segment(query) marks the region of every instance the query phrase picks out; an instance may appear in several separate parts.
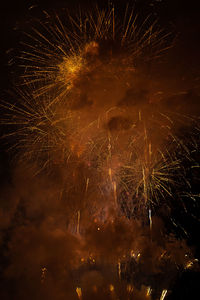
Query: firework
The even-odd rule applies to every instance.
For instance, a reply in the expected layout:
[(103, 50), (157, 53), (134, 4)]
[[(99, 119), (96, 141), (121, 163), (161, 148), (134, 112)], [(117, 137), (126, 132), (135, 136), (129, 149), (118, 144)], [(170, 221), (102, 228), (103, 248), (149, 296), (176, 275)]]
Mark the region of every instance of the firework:
[[(36, 166), (35, 174), (40, 178), (41, 174), (51, 180), (59, 181), (56, 191), (56, 199), (63, 210), (57, 220), (51, 211), (47, 222), (66, 223), (63, 230), (54, 232), (56, 239), (70, 235), (69, 242), (76, 240), (79, 246), (78, 250), (73, 248), (73, 259), (64, 264), (63, 274), (70, 270), (68, 277), (76, 271), (81, 279), (72, 284), (76, 299), (86, 299), (98, 295), (104, 299), (117, 299), (119, 294), (128, 299), (134, 294), (141, 298), (151, 298), (156, 289), (153, 282), (154, 277), (164, 270), (169, 274), (175, 274), (182, 268), (188, 269), (195, 263), (192, 255), (184, 256), (190, 252), (184, 242), (177, 242), (173, 236), (167, 236), (163, 229), (157, 235), (155, 213), (163, 206), (170, 210), (176, 200), (188, 211), (183, 198), (192, 199), (194, 203), (199, 195), (192, 195), (188, 173), (199, 168), (195, 156), (198, 151), (199, 127), (199, 118), (185, 114), (178, 108), (170, 111), (166, 97), (154, 84), (154, 80), (145, 74), (145, 64), (158, 56), (170, 46), (163, 31), (156, 29), (156, 23), (150, 23), (150, 17), (140, 24), (136, 15), (127, 8), (121, 25), (113, 7), (107, 10), (96, 10), (93, 14), (81, 13), (73, 19), (69, 14), (65, 20), (47, 15), (44, 22), (39, 22), (26, 36), (28, 41), (22, 43), (24, 49), (19, 57), (24, 71), (17, 92), (18, 101), (14, 104), (2, 103), (5, 113), (1, 123), (12, 128), (4, 137), (13, 138), (15, 142), (12, 146), (17, 153), (17, 160), (19, 164), (25, 163)], [(44, 261), (42, 269), (41, 281), (44, 286), (52, 271)], [(161, 300), (166, 297), (168, 290), (160, 286), (158, 293)], [(111, 274), (112, 282), (106, 278), (106, 284), (99, 274)], [(149, 281), (142, 278), (141, 273), (149, 275)], [(86, 280), (91, 281), (91, 286), (85, 285)], [(134, 280), (139, 283), (139, 287), (134, 287)], [(85, 268), (87, 272), (81, 276)]]
[[(143, 22), (138, 22), (138, 16), (127, 6), (124, 17), (123, 22), (119, 23), (114, 7), (104, 10), (95, 9), (92, 13), (84, 13), (80, 10), (78, 15), (73, 18), (67, 12), (63, 20), (57, 15), (53, 17), (47, 14), (45, 20), (36, 24), (31, 33), (25, 33), (27, 41), (22, 43), (23, 47), (20, 57), (21, 65), (24, 69), (22, 77), (25, 85), (34, 83), (36, 85), (34, 92), (36, 96), (48, 92), (54, 91), (58, 97), (66, 97), (74, 87), (78, 86), (80, 77), (89, 77), (91, 73), (101, 68), (105, 69), (105, 63), (107, 65), (106, 70), (113, 74), (113, 61), (117, 62), (120, 56), (120, 64), (118, 64), (118, 71), (122, 73), (122, 69), (127, 68), (132, 69), (142, 57), (143, 61), (158, 57), (165, 50), (169, 47), (166, 42), (167, 36), (162, 30), (156, 29), (157, 25), (156, 22), (151, 22), (150, 17), (146, 18)], [(51, 101), (56, 101), (56, 97)]]
[[(37, 173), (57, 165), (68, 168), (72, 164), (77, 167), (82, 164), (88, 169), (88, 173), (96, 174), (96, 180), (92, 180), (93, 190), (101, 189), (102, 198), (112, 199), (113, 206), (121, 206), (122, 211), (129, 217), (137, 215), (169, 198), (173, 199), (175, 194), (184, 187), (185, 193), (189, 193), (189, 183), (185, 176), (185, 161), (191, 165), (194, 161), (190, 154), (197, 149), (198, 122), (197, 118), (182, 115), (168, 110), (165, 99), (158, 100), (156, 95), (160, 93), (150, 87), (153, 81), (149, 80), (148, 87), (143, 87), (147, 80), (140, 69), (143, 71), (141, 60), (147, 61), (164, 50), (163, 46), (166, 42), (166, 37), (163, 32), (154, 29), (155, 23), (149, 25), (148, 17), (139, 27), (135, 14), (127, 8), (122, 24), (117, 22), (114, 8), (107, 11), (96, 10), (93, 14), (81, 14), (74, 19), (67, 14), (68, 28), (57, 15), (53, 22), (49, 15), (44, 23), (39, 22), (40, 30), (33, 27), (33, 33), (28, 35), (31, 43), (22, 45), (28, 50), (22, 50), (21, 59), (25, 68), (23, 85), (26, 85), (18, 92), (19, 100), (15, 105), (2, 104), (12, 115), (12, 122), (8, 113), (1, 122), (7, 125), (12, 125), (18, 129), (7, 136), (14, 136), (16, 143), (13, 148), (19, 149), (20, 157), (26, 161), (36, 162), (39, 167)], [(179, 131), (183, 128), (194, 128), (190, 141), (180, 136)], [(86, 178), (85, 194), (88, 192), (88, 184), (91, 179), (89, 174)], [(65, 191), (69, 175), (65, 175)]]

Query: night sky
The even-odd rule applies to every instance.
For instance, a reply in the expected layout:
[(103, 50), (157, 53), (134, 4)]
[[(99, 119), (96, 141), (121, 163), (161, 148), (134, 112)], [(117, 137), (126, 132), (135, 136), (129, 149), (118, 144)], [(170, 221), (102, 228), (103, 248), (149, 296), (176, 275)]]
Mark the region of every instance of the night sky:
[[(136, 9), (142, 17), (152, 14), (157, 18), (160, 26), (168, 31), (172, 32), (174, 45), (168, 52), (163, 60), (162, 64), (157, 66), (158, 77), (163, 76), (170, 79), (169, 81), (171, 85), (179, 90), (187, 90), (192, 96), (187, 98), (199, 117), (200, 107), (200, 37), (200, 8), (197, 1), (161, 0), (150, 1), (141, 0), (137, 0), (135, 5)], [(0, 72), (0, 80), (1, 84), (0, 95), (1, 100), (10, 99), (9, 92), (12, 88), (12, 83), (15, 79), (17, 68), (14, 63), (9, 65), (11, 58), (15, 63), (15, 56), (19, 42), (22, 38), (21, 32), (27, 28), (27, 24), (33, 18), (41, 17), (41, 10), (54, 10), (58, 11), (64, 7), (66, 7), (73, 13), (79, 6), (90, 7), (91, 1), (66, 0), (48, 1), (43, 0), (39, 1), (8, 1), (1, 2), (0, 7), (0, 33), (1, 39)], [(195, 296), (196, 291), (198, 292), (200, 281), (200, 272), (186, 271), (179, 276), (172, 290), (172, 294), (165, 299), (197, 299)], [(183, 223), (190, 235), (186, 238), (190, 246), (194, 248), (196, 257), (200, 260), (199, 234), (200, 226), (199, 215), (199, 211), (192, 211), (195, 215), (196, 219), (187, 214), (179, 215), (179, 206), (174, 208), (173, 214), (179, 221)], [(0, 164), (0, 186), (2, 190), (6, 190), (7, 185), (12, 184), (12, 173), (11, 169), (12, 161), (12, 154), (7, 152), (7, 147), (3, 141), (1, 141)], [(116, 9), (124, 6), (124, 1), (114, 1)], [(6, 262), (0, 259), (0, 280), (2, 271)], [(100, 7), (104, 7), (108, 1), (97, 1)], [(199, 188), (198, 183), (194, 182), (194, 191), (199, 193)], [(1, 126), (0, 131), (1, 136), (6, 131), (5, 126)], [(178, 229), (174, 229), (177, 236), (182, 236), (182, 232)], [(197, 160), (199, 161), (200, 157), (198, 155)]]

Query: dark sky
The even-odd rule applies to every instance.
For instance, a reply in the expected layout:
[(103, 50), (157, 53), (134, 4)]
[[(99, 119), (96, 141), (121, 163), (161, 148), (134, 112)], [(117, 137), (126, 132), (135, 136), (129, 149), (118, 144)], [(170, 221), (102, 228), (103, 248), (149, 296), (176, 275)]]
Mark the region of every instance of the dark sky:
[[(187, 76), (188, 81), (200, 86), (200, 60), (199, 56), (200, 50), (200, 8), (197, 0), (186, 1), (174, 0), (136, 0), (136, 8), (143, 17), (149, 14), (155, 14), (155, 15), (162, 27), (166, 28), (175, 33), (177, 42), (174, 48), (170, 53), (169, 58), (169, 64), (176, 76)], [(11, 75), (14, 70), (8, 66), (8, 61), (13, 56), (9, 49), (16, 49), (20, 39), (20, 28), (25, 29), (28, 18), (40, 16), (41, 10), (58, 9), (66, 7), (70, 10), (76, 10), (80, 4), (84, 7), (90, 7), (91, 0), (55, 0), (38, 0), (24, 1), (20, 0), (16, 1), (10, 0), (7, 1), (3, 0), (0, 5), (0, 31), (1, 41), (0, 45), (1, 50), (0, 61), (0, 98), (5, 97), (5, 92), (9, 90), (12, 86), (11, 81)], [(0, 154), (0, 177), (2, 186), (9, 176), (9, 169), (8, 158), (3, 145)], [(197, 277), (192, 275), (189, 278), (181, 277), (181, 281), (177, 283), (177, 291), (180, 291), (186, 282), (190, 291), (198, 285), (196, 282)], [(124, 0), (114, 1), (116, 8), (124, 5)], [(109, 1), (99, 1), (100, 7)], [(179, 292), (176, 299), (179, 300), (180, 293)], [(197, 237), (193, 243), (198, 243)], [(186, 298), (180, 298), (181, 299), (188, 299)]]

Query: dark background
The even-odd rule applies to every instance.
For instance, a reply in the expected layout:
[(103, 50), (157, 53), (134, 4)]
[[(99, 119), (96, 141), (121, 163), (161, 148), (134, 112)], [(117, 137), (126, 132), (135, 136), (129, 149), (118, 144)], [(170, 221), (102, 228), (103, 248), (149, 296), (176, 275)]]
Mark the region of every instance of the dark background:
[[(199, 56), (200, 50), (200, 9), (198, 1), (162, 0), (151, 1), (147, 0), (137, 0), (135, 3), (136, 10), (144, 17), (152, 13), (158, 20), (160, 25), (170, 31), (174, 31), (176, 38), (176, 42), (174, 47), (170, 52), (168, 56), (168, 64), (173, 71), (172, 73), (175, 79), (183, 76), (192, 88), (199, 90), (200, 84), (200, 60)], [(66, 1), (62, 0), (50, 0), (12, 1), (8, 0), (0, 3), (0, 36), (1, 40), (0, 71), (0, 99), (6, 100), (7, 94), (12, 87), (12, 82), (14, 78), (14, 66), (11, 60), (13, 56), (21, 38), (21, 30), (25, 29), (28, 20), (34, 17), (39, 17), (42, 10), (50, 10), (59, 9), (66, 7), (71, 11), (76, 11), (80, 5), (86, 8), (91, 6), (91, 1), (85, 0), (70, 0)], [(174, 286), (173, 293), (166, 299), (196, 299), (200, 282), (199, 272), (188, 271), (181, 274)], [(0, 140), (1, 149), (0, 154), (0, 180), (2, 189), (10, 180), (10, 154), (7, 153), (5, 144)], [(200, 231), (199, 221), (192, 221), (189, 217), (184, 220), (186, 228), (190, 230), (189, 244), (195, 247), (196, 251), (196, 256), (200, 259), (199, 242), (199, 229)], [(124, 1), (113, 1), (116, 8), (124, 7)], [(106, 7), (108, 1), (96, 1), (100, 7)], [(1, 136), (5, 129), (4, 127), (0, 129)]]

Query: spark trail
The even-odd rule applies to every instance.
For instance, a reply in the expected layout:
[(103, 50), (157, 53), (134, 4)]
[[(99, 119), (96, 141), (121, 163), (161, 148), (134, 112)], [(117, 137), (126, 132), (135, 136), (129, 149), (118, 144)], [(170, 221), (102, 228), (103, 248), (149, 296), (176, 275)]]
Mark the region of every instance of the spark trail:
[[(178, 242), (163, 229), (158, 235), (156, 214), (163, 206), (170, 210), (178, 200), (186, 211), (184, 196), (196, 203), (197, 196), (192, 193), (190, 180), (186, 174), (195, 168), (199, 168), (195, 155), (199, 150), (199, 118), (194, 115), (187, 115), (179, 109), (170, 110), (165, 94), (158, 89), (154, 82), (154, 74), (147, 74), (149, 61), (155, 62), (162, 53), (170, 47), (168, 34), (158, 28), (156, 22), (152, 23), (149, 16), (141, 24), (137, 15), (127, 6), (122, 23), (116, 13), (114, 7), (104, 10), (97, 9), (92, 13), (80, 13), (73, 19), (68, 13), (63, 20), (58, 15), (52, 16), (46, 13), (46, 19), (32, 27), (31, 33), (26, 33), (26, 40), (22, 44), (23, 49), (19, 58), (23, 73), (16, 93), (18, 100), (14, 105), (3, 101), (0, 106), (6, 111), (0, 122), (10, 128), (5, 138), (12, 138), (15, 142), (12, 146), (17, 153), (17, 164), (35, 165), (34, 178), (44, 178), (57, 181), (55, 201), (57, 205), (55, 225), (65, 220), (65, 229), (55, 233), (59, 236), (68, 237), (70, 243), (74, 238), (77, 242), (77, 247), (71, 247), (75, 261), (74, 265), (70, 262), (63, 272), (78, 273), (81, 278), (78, 283), (73, 282), (73, 298), (87, 300), (98, 295), (104, 299), (118, 299), (119, 294), (127, 300), (135, 294), (138, 299), (153, 299), (156, 288), (153, 284), (152, 276), (164, 270), (173, 277), (181, 268), (190, 268), (194, 262), (189, 250), (184, 242)], [(44, 286), (51, 273), (44, 260), (41, 279)], [(168, 296), (168, 282), (164, 288), (158, 287), (160, 300)], [(103, 281), (101, 273), (112, 274), (113, 282)], [(143, 280), (139, 270), (149, 275), (149, 281)], [(134, 280), (139, 283), (140, 288), (135, 289)], [(90, 286), (84, 284), (88, 280), (92, 282)], [(85, 267), (87, 275), (82, 275)], [(90, 268), (95, 268), (92, 274)], [(183, 130), (187, 135), (182, 134)]]

